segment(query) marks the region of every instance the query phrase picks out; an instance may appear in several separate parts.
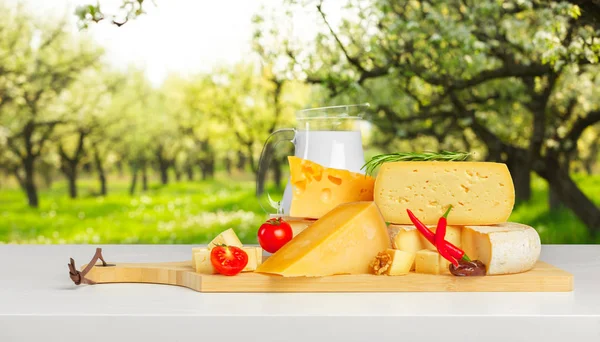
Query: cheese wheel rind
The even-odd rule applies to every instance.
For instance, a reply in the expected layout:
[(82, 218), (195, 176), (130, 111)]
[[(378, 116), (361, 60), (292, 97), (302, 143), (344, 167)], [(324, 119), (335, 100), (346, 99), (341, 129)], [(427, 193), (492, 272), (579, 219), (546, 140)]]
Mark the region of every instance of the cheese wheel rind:
[(527, 271), (533, 268), (538, 260), (541, 252), (541, 241), (539, 235), (535, 229), (529, 226), (517, 223), (509, 222), (491, 226), (464, 226), (462, 234), (462, 248), (471, 259), (477, 259), (482, 261), (486, 266), (487, 274), (492, 275), (520, 273)]

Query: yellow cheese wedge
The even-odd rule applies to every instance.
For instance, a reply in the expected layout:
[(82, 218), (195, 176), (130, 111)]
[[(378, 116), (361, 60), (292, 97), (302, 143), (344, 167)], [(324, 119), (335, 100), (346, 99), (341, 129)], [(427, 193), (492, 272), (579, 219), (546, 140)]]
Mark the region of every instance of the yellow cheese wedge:
[(374, 181), (372, 177), (344, 170), (326, 168), (316, 163), (296, 157), (290, 155), (289, 159), (292, 189), (292, 198), (289, 216), (311, 218), (319, 218), (340, 204), (358, 201), (372, 201)]
[(449, 225), (487, 225), (505, 222), (511, 214), (515, 198), (514, 188), (511, 176), (505, 164), (485, 162), (394, 162), (384, 163), (381, 167), (375, 183), (374, 198), (386, 221), (397, 224), (412, 224), (405, 209), (410, 209), (424, 224), (436, 224), (450, 204), (454, 207), (448, 218)]
[(386, 252), (391, 256), (392, 260), (391, 265), (387, 271), (387, 274), (391, 276), (402, 275), (408, 274), (414, 264), (415, 257), (415, 253), (407, 252), (395, 249), (387, 249)]
[(524, 272), (533, 268), (538, 260), (541, 252), (541, 244), (539, 235), (535, 229), (529, 226), (522, 224), (509, 222), (493, 226), (465, 226), (462, 233), (462, 248), (469, 257), (473, 260), (477, 259), (483, 262), (486, 266), (486, 272), (491, 275), (498, 274), (508, 274)]
[(311, 277), (341, 274), (369, 274), (369, 265), (378, 252), (385, 250), (389, 247), (390, 242), (385, 223), (376, 205), (372, 202), (355, 202), (340, 205), (325, 215), (307, 228), (303, 232), (286, 244), (257, 268), (257, 272), (276, 274), (288, 277), (306, 276)]
[(241, 242), (235, 233), (233, 229), (230, 228), (222, 232), (216, 237), (208, 244), (208, 248), (211, 249), (217, 245), (221, 245), (222, 244), (230, 246), (241, 247), (243, 246)]

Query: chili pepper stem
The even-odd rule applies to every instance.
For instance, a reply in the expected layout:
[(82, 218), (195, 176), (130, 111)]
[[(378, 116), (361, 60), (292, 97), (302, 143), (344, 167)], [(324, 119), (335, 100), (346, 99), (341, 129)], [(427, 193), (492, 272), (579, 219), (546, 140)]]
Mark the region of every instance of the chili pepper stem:
[(447, 219), (448, 216), (450, 212), (453, 207), (451, 204), (443, 215), (442, 217)]
[(471, 260), (465, 253), (462, 257), (462, 260), (467, 262), (471, 262)]

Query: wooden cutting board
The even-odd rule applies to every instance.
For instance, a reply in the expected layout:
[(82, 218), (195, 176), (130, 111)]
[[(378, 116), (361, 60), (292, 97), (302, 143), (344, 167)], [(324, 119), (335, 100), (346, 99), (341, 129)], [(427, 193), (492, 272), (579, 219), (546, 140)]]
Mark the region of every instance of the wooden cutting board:
[(520, 274), (462, 278), (449, 275), (432, 275), (412, 273), (402, 276), (348, 275), (341, 275), (315, 278), (305, 277), (288, 278), (249, 272), (230, 277), (221, 275), (207, 275), (196, 273), (192, 268), (190, 260), (185, 262), (149, 263), (108, 263), (115, 265), (103, 267), (99, 263), (85, 277), (98, 283), (145, 283), (183, 286), (199, 292), (564, 292), (573, 290), (573, 278), (572, 274), (544, 262), (538, 262), (533, 270)]

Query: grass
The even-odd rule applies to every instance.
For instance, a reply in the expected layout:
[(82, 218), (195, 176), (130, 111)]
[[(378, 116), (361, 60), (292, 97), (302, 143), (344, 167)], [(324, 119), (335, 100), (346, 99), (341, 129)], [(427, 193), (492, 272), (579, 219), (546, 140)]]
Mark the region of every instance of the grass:
[[(244, 243), (256, 243), (256, 233), (259, 226), (267, 217), (254, 197), (254, 182), (248, 180), (232, 181), (228, 179), (218, 179), (213, 181), (172, 183), (166, 186), (152, 186), (147, 192), (129, 196), (126, 181), (111, 180), (108, 197), (94, 197), (90, 195), (97, 186), (94, 180), (83, 180), (79, 182), (82, 197), (74, 200), (68, 198), (65, 182), (56, 182), (51, 188), (40, 191), (41, 204), (39, 209), (28, 208), (24, 196), (18, 189), (0, 189), (0, 243), (25, 243), (42, 244), (87, 243), (91, 244), (120, 243), (180, 244), (187, 243), (206, 243), (220, 231), (233, 227)], [(532, 184), (533, 196), (531, 201), (517, 204), (510, 220), (531, 225), (539, 231), (543, 243), (600, 243), (600, 237), (593, 238), (583, 224), (567, 209), (563, 208), (549, 212), (547, 201), (547, 183), (535, 177)], [(600, 206), (600, 176), (576, 176), (577, 183)]]

